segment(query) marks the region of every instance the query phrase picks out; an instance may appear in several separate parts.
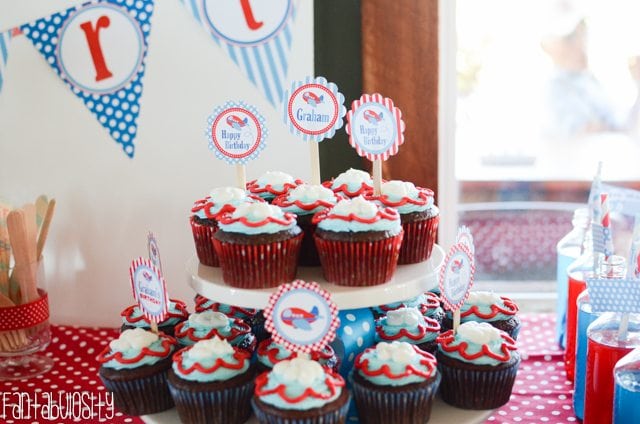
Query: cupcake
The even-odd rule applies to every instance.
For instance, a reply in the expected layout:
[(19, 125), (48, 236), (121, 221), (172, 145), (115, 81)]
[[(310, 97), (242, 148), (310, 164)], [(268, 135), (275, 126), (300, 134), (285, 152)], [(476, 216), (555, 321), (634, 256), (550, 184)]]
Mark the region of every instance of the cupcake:
[(180, 324), (176, 327), (175, 336), (179, 344), (183, 346), (190, 346), (202, 340), (212, 339), (216, 336), (225, 340), (233, 346), (243, 349), (251, 353), (255, 350), (256, 344), (255, 336), (251, 332), (250, 326), (238, 319), (231, 319), (221, 312), (205, 311), (204, 312), (191, 314), (188, 320)]
[(263, 311), (251, 308), (247, 308), (221, 303), (216, 302), (200, 295), (196, 295), (195, 302), (195, 312), (202, 312), (209, 310), (223, 313), (233, 319), (240, 319), (251, 327), (251, 331), (256, 337), (258, 343), (270, 337), (270, 333), (266, 329), (264, 325), (266, 321), (263, 314)]
[(212, 266), (220, 266), (212, 242), (212, 237), (218, 229), (217, 219), (222, 214), (228, 212), (233, 212), (238, 205), (247, 202), (261, 201), (255, 197), (249, 197), (245, 191), (239, 188), (227, 187), (220, 187), (212, 190), (209, 196), (203, 199), (196, 201), (192, 207), (190, 221), (197, 255), (199, 260), (203, 265)]
[(268, 171), (255, 180), (250, 181), (246, 185), (247, 189), (250, 193), (258, 196), (267, 202), (271, 202), (276, 197), (286, 193), (292, 189), (303, 183), (303, 180), (295, 179), (288, 174), (278, 171)]
[(381, 195), (375, 196), (371, 193), (365, 197), (369, 200), (374, 200), (383, 207), (390, 207), (395, 209), (399, 212), (404, 232), (403, 240), (398, 261), (399, 264), (412, 264), (426, 261), (431, 255), (437, 234), (439, 219), (439, 210), (434, 204), (434, 194), (432, 190), (424, 188), (416, 187), (413, 183), (395, 180), (381, 183)]
[(404, 307), (412, 308), (413, 307), (417, 308), (424, 316), (436, 320), (441, 326), (445, 315), (445, 313), (441, 305), (439, 296), (438, 296), (431, 292), (427, 292), (401, 302), (397, 302), (377, 306), (372, 308), (375, 317), (379, 318), (387, 314), (387, 312)]
[(388, 342), (397, 341), (406, 342), (415, 345), (422, 350), (429, 353), (435, 354), (437, 347), (436, 340), (440, 333), (441, 328), (438, 322), (430, 318), (425, 317), (417, 308), (411, 308), (404, 307), (394, 310), (388, 311), (386, 315), (376, 321), (376, 332), (378, 340)]
[[(299, 356), (297, 352), (292, 352), (288, 350), (282, 345), (269, 338), (259, 343), (257, 350), (258, 371), (267, 371), (272, 369), (275, 364), (283, 360), (288, 360)], [(310, 354), (311, 359), (332, 370), (337, 373), (339, 372), (339, 361), (332, 347), (328, 345), (321, 351), (312, 351)]]
[[(471, 291), (468, 298), (460, 309), (461, 322), (475, 321), (478, 322), (486, 322), (500, 330), (507, 332), (509, 336), (516, 340), (520, 330), (521, 324), (519, 317), (517, 317), (518, 307), (511, 299), (497, 295), (491, 292), (485, 291)], [(452, 315), (450, 311), (447, 311), (447, 315), (442, 326), (447, 330), (452, 328)]]
[(242, 204), (233, 212), (223, 215), (219, 220), (220, 228), (214, 236), (214, 246), (218, 255), (225, 283), (234, 287), (250, 289), (275, 287), (282, 283), (288, 283), (295, 279), (298, 257), (303, 236), (302, 231), (296, 223), (295, 215), (275, 206), (264, 203)]
[(505, 333), (485, 322), (481, 323), (470, 321), (460, 325), (454, 335), (453, 330), (449, 330), (438, 337), (438, 350), (437, 355), (438, 367), (442, 375), (442, 381), (440, 392), (442, 399), (447, 403), (463, 409), (495, 409), (507, 403), (511, 394), (521, 357), (516, 350), (515, 341)]
[[(189, 315), (186, 304), (180, 300), (170, 299), (168, 306), (168, 311), (167, 318), (158, 324), (158, 330), (173, 337), (175, 326), (188, 319)], [(121, 312), (122, 323), (121, 327), (121, 331), (129, 329), (140, 328), (148, 330), (151, 328), (151, 324), (145, 317), (138, 305), (131, 305)]]
[(234, 347), (224, 340), (216, 338), (199, 341), (194, 345), (183, 349), (174, 354), (172, 367), (168, 375), (168, 385), (181, 421), (186, 424), (195, 423), (236, 424), (245, 423), (251, 416), (250, 402), (254, 389), (254, 368), (250, 362), (251, 355), (245, 351)]
[(110, 342), (108, 346), (98, 355), (97, 359), (100, 364), (99, 375), (106, 389), (113, 394), (114, 406), (124, 414), (136, 416), (156, 413), (172, 408), (174, 404), (167, 385), (167, 373), (171, 366), (171, 358), (176, 346), (176, 340), (162, 333), (156, 334), (141, 328), (124, 330), (118, 338)]
[(297, 224), (302, 228), (304, 234), (299, 259), (299, 265), (304, 266), (320, 266), (320, 261), (313, 236), (315, 232), (316, 225), (312, 223), (313, 214), (334, 206), (343, 197), (320, 185), (302, 184), (287, 193), (277, 197), (271, 203), (280, 207), (285, 211), (293, 213), (296, 215)]
[(329, 282), (347, 286), (371, 286), (385, 283), (391, 279), (395, 271), (403, 233), (398, 212), (390, 208), (380, 209), (373, 203), (365, 200), (361, 196), (353, 199), (340, 200), (333, 208), (317, 213), (312, 220), (317, 226), (315, 239), (324, 275)]
[(299, 357), (277, 362), (271, 371), (260, 374), (256, 379), (256, 384), (252, 407), (260, 423), (277, 423), (332, 424), (345, 422), (349, 404), (350, 396), (345, 386), (345, 381), (340, 375), (312, 360)]
[(323, 183), (323, 186), (331, 189), (335, 193), (342, 195), (346, 197), (352, 198), (374, 192), (373, 181), (369, 173), (361, 170), (350, 168), (350, 169), (342, 173), (332, 180)]
[(439, 386), (441, 378), (436, 366), (436, 360), (434, 356), (408, 343), (395, 341), (391, 343), (381, 342), (361, 353), (356, 359), (352, 377), (352, 388), (361, 423), (396, 423), (403, 424), (426, 423), (430, 417), (433, 400)]

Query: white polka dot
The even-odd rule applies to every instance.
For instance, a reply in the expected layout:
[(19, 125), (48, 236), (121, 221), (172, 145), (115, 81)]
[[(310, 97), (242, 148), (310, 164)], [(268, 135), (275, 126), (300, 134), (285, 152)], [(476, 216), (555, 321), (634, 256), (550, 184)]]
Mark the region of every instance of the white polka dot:
[(347, 313), (345, 316), (345, 318), (349, 321), (354, 322), (356, 321), (356, 317), (355, 315), (351, 313)]
[(362, 337), (358, 337), (356, 341), (356, 343), (358, 347), (362, 347), (364, 343), (364, 341)]
[(353, 335), (353, 330), (350, 326), (346, 325), (348, 326), (344, 326), (343, 331), (346, 334), (350, 336)]

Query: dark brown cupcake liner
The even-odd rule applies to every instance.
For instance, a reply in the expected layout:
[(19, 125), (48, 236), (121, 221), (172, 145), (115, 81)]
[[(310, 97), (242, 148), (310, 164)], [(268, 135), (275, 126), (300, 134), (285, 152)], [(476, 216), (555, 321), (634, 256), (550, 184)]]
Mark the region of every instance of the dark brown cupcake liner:
[(224, 282), (231, 286), (239, 288), (254, 289), (276, 287), (283, 283), (288, 283), (294, 280), (296, 275), (298, 257), (303, 234), (301, 233), (291, 238), (281, 241), (254, 245), (223, 242), (214, 237), (213, 241), (222, 270)]
[(437, 235), (439, 220), (439, 214), (427, 219), (403, 223), (402, 226), (404, 231), (404, 235), (397, 264), (412, 264), (422, 262), (428, 260), (431, 256)]
[(199, 260), (203, 265), (215, 267), (219, 267), (219, 262), (212, 240), (214, 235), (218, 229), (217, 223), (212, 226), (199, 224), (195, 220), (192, 216), (190, 220), (197, 255)]
[(401, 231), (398, 235), (381, 240), (364, 242), (331, 240), (324, 239), (314, 235), (319, 254), (324, 276), (327, 281), (344, 286), (372, 286), (382, 284), (391, 280), (396, 269), (400, 247), (404, 234)]
[(114, 405), (116, 409), (125, 414), (133, 416), (147, 415), (164, 411), (174, 407), (174, 402), (169, 391), (167, 383), (167, 368), (165, 371), (151, 375), (124, 380), (109, 379), (100, 373), (100, 377), (106, 389), (113, 394)]
[[(343, 388), (343, 393), (335, 402), (342, 402), (338, 408), (333, 408), (331, 404), (325, 405), (320, 411), (312, 410), (308, 411), (292, 410), (280, 410), (276, 411), (274, 408), (259, 401), (254, 397), (251, 401), (252, 408), (260, 424), (340, 424), (345, 423), (350, 403), (350, 396), (345, 388)], [(346, 394), (347, 400), (343, 399)]]
[(203, 383), (203, 390), (185, 390), (175, 385), (169, 380), (169, 388), (175, 404), (180, 419), (183, 424), (243, 424), (251, 417), (251, 408), (250, 403), (254, 389), (254, 380), (250, 379), (244, 384), (219, 390), (206, 390)]
[(475, 410), (494, 409), (506, 404), (510, 398), (521, 358), (517, 352), (512, 352), (512, 361), (495, 367), (488, 365), (476, 365), (467, 363), (450, 358), (438, 351), (437, 359), (439, 370), (442, 374), (442, 383), (440, 387), (440, 394), (444, 402), (459, 408)]
[(433, 401), (441, 381), (441, 374), (436, 374), (435, 380), (424, 385), (412, 384), (405, 386), (377, 386), (371, 383), (365, 385), (359, 381), (362, 377), (353, 375), (352, 381), (352, 389), (358, 412), (359, 422), (366, 424), (384, 424), (388, 423), (401, 424), (409, 424), (426, 423), (430, 417)]

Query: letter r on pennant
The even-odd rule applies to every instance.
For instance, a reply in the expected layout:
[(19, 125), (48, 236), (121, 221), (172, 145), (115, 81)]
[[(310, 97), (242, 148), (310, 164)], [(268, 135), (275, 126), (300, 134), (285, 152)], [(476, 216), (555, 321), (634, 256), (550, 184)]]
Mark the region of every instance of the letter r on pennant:
[(261, 21), (257, 22), (253, 14), (253, 11), (249, 2), (251, 0), (240, 0), (241, 5), (245, 18), (247, 26), (252, 30), (256, 30), (260, 28), (265, 24)]
[(100, 43), (99, 34), (101, 29), (109, 27), (110, 23), (109, 17), (103, 14), (96, 22), (95, 28), (93, 27), (91, 21), (88, 21), (81, 24), (80, 27), (84, 32), (96, 72), (95, 82), (100, 81), (112, 77), (113, 75), (107, 67), (106, 63)]

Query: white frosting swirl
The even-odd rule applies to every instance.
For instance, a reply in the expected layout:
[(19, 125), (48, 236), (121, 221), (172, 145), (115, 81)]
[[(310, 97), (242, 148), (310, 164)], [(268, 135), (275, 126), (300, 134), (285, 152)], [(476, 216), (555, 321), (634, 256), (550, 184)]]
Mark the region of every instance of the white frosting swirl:
[(483, 305), (502, 304), (502, 301), (499, 295), (489, 291), (471, 291), (466, 302), (465, 303), (476, 305)]
[(414, 199), (419, 196), (419, 192), (413, 183), (409, 182), (402, 181), (396, 180), (386, 182), (382, 183), (381, 188), (381, 194), (385, 195), (390, 198), (395, 199), (399, 199), (404, 197)]
[(266, 203), (248, 203), (239, 205), (233, 213), (231, 218), (237, 219), (243, 217), (252, 222), (259, 222), (264, 220), (269, 217), (281, 218), (285, 215), (282, 209), (277, 206)]
[(352, 199), (347, 199), (339, 201), (331, 210), (330, 214), (345, 216), (352, 214), (361, 218), (369, 219), (375, 217), (378, 212), (378, 208), (375, 203), (365, 200), (361, 195)]
[(149, 346), (159, 339), (158, 335), (140, 328), (133, 329), (128, 329), (122, 332), (117, 339), (112, 340), (108, 346), (114, 351), (124, 352), (132, 349), (139, 350)]
[(211, 201), (215, 204), (224, 204), (229, 203), (233, 201), (239, 201), (245, 199), (247, 196), (245, 191), (239, 188), (233, 187), (220, 187), (212, 189), (209, 195)]
[(332, 201), (335, 197), (333, 191), (321, 185), (302, 184), (292, 190), (288, 194), (288, 198), (289, 202), (298, 201), (305, 203), (310, 203), (319, 200), (323, 200)]
[(350, 169), (342, 173), (336, 177), (333, 181), (333, 187), (338, 187), (344, 184), (351, 186), (363, 183), (363, 182), (369, 185), (372, 185), (372, 180), (370, 175), (366, 172), (361, 170), (350, 168)]
[(190, 327), (199, 326), (215, 328), (219, 328), (226, 327), (229, 323), (229, 319), (224, 313), (215, 311), (208, 310), (200, 313), (194, 313), (190, 315), (188, 320)]
[(278, 376), (282, 381), (289, 382), (296, 382), (305, 387), (311, 387), (315, 381), (324, 378), (324, 371), (319, 363), (306, 358), (297, 357), (290, 360), (284, 360), (279, 362), (274, 365), (272, 372)]
[(267, 171), (257, 179), (258, 185), (263, 186), (269, 185), (274, 186), (282, 186), (285, 184), (295, 184), (294, 178), (290, 175), (280, 171)]
[(459, 337), (470, 342), (480, 345), (487, 345), (493, 342), (500, 341), (502, 340), (501, 331), (494, 327), (488, 323), (484, 322), (479, 323), (474, 321), (470, 321), (461, 324), (457, 330)]
[(418, 355), (412, 345), (406, 342), (401, 342), (395, 341), (390, 343), (386, 342), (381, 342), (377, 344), (375, 348), (378, 358), (385, 361), (391, 361), (400, 364), (408, 364), (414, 362), (414, 358)]
[(189, 350), (189, 357), (195, 361), (214, 357), (220, 357), (226, 355), (234, 355), (234, 349), (227, 341), (216, 336), (212, 339), (208, 339), (199, 341)]
[(388, 311), (387, 314), (387, 319), (386, 321), (388, 325), (397, 326), (402, 326), (404, 325), (412, 327), (418, 326), (423, 320), (423, 316), (417, 308), (410, 308), (404, 307), (396, 310)]

